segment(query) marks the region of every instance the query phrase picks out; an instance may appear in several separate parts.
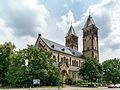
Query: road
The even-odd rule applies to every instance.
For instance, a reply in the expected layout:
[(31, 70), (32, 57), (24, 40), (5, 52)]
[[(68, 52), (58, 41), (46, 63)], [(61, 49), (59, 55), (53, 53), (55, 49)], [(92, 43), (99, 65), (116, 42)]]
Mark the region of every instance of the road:
[[(55, 88), (49, 88), (43, 87), (45, 88), (28, 88), (14, 89), (0, 89), (1, 90), (113, 90), (112, 87), (111, 89), (105, 87), (95, 88), (89, 88), (75, 87), (67, 87), (59, 89), (54, 87)], [(116, 88), (116, 89), (113, 89), (115, 90), (120, 90), (120, 88)]]

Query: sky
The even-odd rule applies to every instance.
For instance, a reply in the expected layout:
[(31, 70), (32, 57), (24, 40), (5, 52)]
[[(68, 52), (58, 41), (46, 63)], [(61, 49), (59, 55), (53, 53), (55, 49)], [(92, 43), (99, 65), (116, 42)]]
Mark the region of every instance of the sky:
[(82, 52), (82, 36), (83, 34), (82, 29), (88, 17), (90, 11), (96, 25), (99, 29), (98, 31), (99, 33), (99, 40), (100, 62), (102, 62), (109, 59), (116, 58), (120, 58), (120, 53), (119, 55), (120, 49), (120, 7), (119, 9), (120, 4), (120, 0), (0, 0), (0, 44), (2, 44), (5, 42), (11, 42), (15, 44), (17, 49), (22, 49), (27, 47), (27, 44), (31, 44), (34, 45), (38, 36), (39, 33), (45, 38), (61, 44), (64, 45), (64, 39), (67, 33), (72, 22), (73, 27), (74, 27), (78, 37), (79, 37), (79, 51)]

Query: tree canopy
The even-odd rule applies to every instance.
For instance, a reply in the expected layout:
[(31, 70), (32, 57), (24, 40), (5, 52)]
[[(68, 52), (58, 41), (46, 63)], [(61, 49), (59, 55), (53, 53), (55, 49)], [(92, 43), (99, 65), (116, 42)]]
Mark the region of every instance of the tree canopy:
[(48, 51), (35, 47), (31, 45), (29, 45), (28, 48), (26, 48), (15, 53), (16, 54), (11, 55), (10, 59), (10, 63), (7, 75), (7, 79), (9, 83), (10, 86), (19, 87), (25, 86), (23, 87), (31, 86), (33, 85), (32, 82), (33, 79), (40, 79), (41, 83), (41, 85), (57, 85), (59, 84), (57, 83), (62, 81), (62, 77), (61, 76), (59, 67), (56, 68), (53, 64), (55, 61), (55, 60), (51, 58), (52, 53)]
[(102, 63), (103, 69), (103, 80), (108, 83), (112, 83), (117, 84), (115, 83), (120, 83), (120, 63), (119, 59), (113, 58), (115, 59), (110, 59), (105, 61)]
[(7, 44), (7, 42), (4, 44), (0, 44), (0, 84), (5, 85), (7, 83), (6, 78), (7, 73), (9, 64), (9, 59), (11, 54), (12, 55), (14, 53), (15, 45), (9, 42)]
[(52, 53), (43, 49), (41, 49), (31, 45), (28, 45), (28, 47), (22, 50), (17, 51), (13, 50), (15, 49), (15, 45), (14, 45), (10, 43), (5, 43), (0, 45), (0, 78), (0, 84), (13, 87), (24, 87), (33, 86), (33, 79), (40, 79), (41, 83), (39, 84), (44, 85), (58, 85), (60, 81), (61, 83), (62, 81), (62, 77), (60, 73), (60, 68), (58, 67), (56, 67), (52, 64), (56, 61), (55, 60), (51, 58)]
[(79, 74), (83, 80), (85, 80), (91, 82), (92, 85), (92, 82), (96, 82), (96, 80), (101, 78), (102, 74), (101, 76), (102, 68), (101, 66), (98, 62), (98, 61), (93, 58), (88, 58), (84, 61), (86, 62), (83, 62), (83, 63), (79, 70)]

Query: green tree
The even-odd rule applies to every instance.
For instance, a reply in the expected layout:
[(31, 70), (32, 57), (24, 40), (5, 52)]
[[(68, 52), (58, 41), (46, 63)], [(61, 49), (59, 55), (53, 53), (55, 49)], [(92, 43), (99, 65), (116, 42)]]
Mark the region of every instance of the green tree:
[(76, 83), (76, 79), (75, 81), (72, 77), (68, 76), (67, 80), (67, 84), (70, 85), (75, 85)]
[(3, 87), (6, 83), (7, 85), (6, 76), (8, 69), (9, 63), (9, 59), (10, 55), (14, 53), (15, 45), (14, 45), (10, 42), (6, 43), (8, 42), (5, 43), (0, 45), (0, 85), (1, 83)]
[(46, 51), (42, 49), (32, 46), (29, 46), (27, 50), (26, 48), (26, 54), (28, 61), (29, 59), (28, 66), (28, 71), (31, 76), (31, 80), (33, 78), (39, 78), (41, 80), (41, 84), (44, 85), (55, 85), (59, 84), (56, 82), (59, 81), (61, 82), (61, 78), (60, 69), (55, 67), (53, 64), (55, 61), (55, 60), (51, 58), (52, 53), (48, 51)]
[(92, 58), (87, 58), (80, 68), (79, 70), (79, 74), (83, 80), (85, 80), (91, 82), (91, 86), (92, 84), (92, 82), (96, 82), (96, 80), (101, 78), (102, 74), (101, 75), (102, 71), (102, 68), (100, 64), (99, 65), (98, 61)]
[(120, 63), (119, 59), (114, 58), (114, 59), (107, 60), (102, 63), (103, 69), (103, 80), (107, 82), (108, 83), (112, 83), (117, 84), (115, 83), (120, 83)]
[(41, 85), (58, 85), (58, 81), (62, 82), (60, 81), (62, 80), (61, 77), (60, 70), (57, 66), (57, 68), (52, 64), (56, 61), (55, 60), (51, 58), (52, 53), (48, 51), (42, 49), (29, 45), (28, 48), (26, 48), (15, 53), (16, 54), (11, 55), (10, 60), (9, 70), (7, 74), (7, 80), (8, 80), (10, 85), (14, 87), (31, 86), (32, 86), (32, 80), (35, 79), (40, 79), (41, 81)]
[(56, 86), (60, 85), (63, 81), (62, 80), (62, 75), (60, 71), (60, 68), (53, 68), (53, 69), (48, 71), (49, 75), (48, 80), (49, 78), (48, 83), (48, 85)]
[(18, 51), (20, 52), (17, 52), (11, 55), (10, 58), (10, 63), (7, 74), (7, 81), (9, 82), (9, 86), (14, 87), (25, 87), (26, 83), (26, 82), (28, 78), (26, 75), (26, 69), (27, 69), (25, 65), (25, 55), (23, 51)]

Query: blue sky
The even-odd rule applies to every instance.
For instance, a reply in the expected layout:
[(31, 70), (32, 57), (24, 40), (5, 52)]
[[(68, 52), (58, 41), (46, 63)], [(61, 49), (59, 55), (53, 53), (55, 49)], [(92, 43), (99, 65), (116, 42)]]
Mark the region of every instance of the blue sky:
[(96, 25), (99, 29), (99, 42), (100, 58), (100, 62), (112, 58), (120, 58), (119, 51), (120, 53), (120, 10), (119, 5), (120, 7), (120, 1), (118, 0), (0, 0), (0, 43), (2, 43), (10, 41), (14, 43), (18, 49), (26, 48), (27, 44), (32, 44), (34, 45), (37, 38), (38, 33), (41, 33), (43, 37), (64, 45), (64, 38), (70, 26), (70, 22), (72, 21), (74, 27), (78, 37), (79, 37), (79, 50), (81, 53), (82, 49), (82, 29), (84, 25), (89, 14), (89, 11), (91, 11), (91, 14), (96, 24)]
[(61, 18), (59, 17), (65, 14), (70, 10), (74, 13), (75, 13), (75, 19), (80, 19), (80, 17), (82, 14), (83, 13), (84, 13), (89, 6), (90, 5), (94, 4), (99, 2), (101, 0), (40, 0), (40, 3), (45, 5), (46, 8), (48, 8), (48, 10), (52, 13), (50, 14), (56, 17)]

